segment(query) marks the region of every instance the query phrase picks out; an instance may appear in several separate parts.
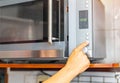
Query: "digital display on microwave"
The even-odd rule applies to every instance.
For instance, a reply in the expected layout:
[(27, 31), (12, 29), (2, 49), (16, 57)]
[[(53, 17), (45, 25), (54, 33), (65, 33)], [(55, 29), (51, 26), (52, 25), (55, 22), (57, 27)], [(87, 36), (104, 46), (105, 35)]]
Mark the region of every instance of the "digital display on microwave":
[(86, 10), (82, 11), (79, 11), (79, 28), (82, 29), (87, 29), (88, 27), (88, 11)]

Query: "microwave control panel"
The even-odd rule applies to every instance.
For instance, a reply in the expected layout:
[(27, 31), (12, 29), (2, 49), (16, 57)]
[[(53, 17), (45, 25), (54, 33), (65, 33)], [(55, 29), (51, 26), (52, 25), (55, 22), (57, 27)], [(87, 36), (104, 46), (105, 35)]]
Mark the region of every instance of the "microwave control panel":
[(76, 44), (78, 45), (83, 42), (86, 41), (90, 42), (89, 43), (89, 44), (84, 50), (90, 59), (102, 59), (106, 57), (106, 41), (105, 37), (106, 33), (105, 28), (105, 8), (102, 2), (100, 1), (102, 0), (77, 0), (76, 5), (77, 3), (76, 9), (77, 11), (76, 16), (77, 16), (76, 18), (77, 22), (76, 20), (77, 25), (76, 30)]
[(91, 4), (92, 2), (91, 1), (93, 0), (77, 0), (77, 36), (76, 34), (77, 38), (75, 39), (77, 39), (76, 43), (77, 41), (77, 45), (78, 45), (83, 42), (86, 41), (90, 42), (88, 43), (90, 44), (86, 47), (85, 47), (84, 51), (87, 53), (88, 57), (92, 57), (92, 21), (91, 19), (92, 17), (91, 18), (92, 14), (91, 6), (92, 8)]

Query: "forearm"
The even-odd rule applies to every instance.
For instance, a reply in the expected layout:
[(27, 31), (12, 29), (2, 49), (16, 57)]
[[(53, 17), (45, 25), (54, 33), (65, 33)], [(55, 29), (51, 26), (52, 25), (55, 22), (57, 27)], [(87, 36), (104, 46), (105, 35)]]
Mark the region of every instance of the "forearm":
[(54, 75), (44, 82), (42, 83), (70, 83), (70, 82), (76, 75), (74, 71), (72, 71), (74, 70), (67, 67), (64, 67)]

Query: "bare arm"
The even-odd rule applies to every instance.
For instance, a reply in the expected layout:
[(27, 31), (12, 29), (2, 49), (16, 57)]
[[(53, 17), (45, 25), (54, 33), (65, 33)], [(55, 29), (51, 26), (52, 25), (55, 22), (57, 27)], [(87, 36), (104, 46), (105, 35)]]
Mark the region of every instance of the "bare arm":
[(85, 54), (82, 50), (84, 47), (88, 45), (88, 42), (85, 42), (83, 43), (73, 50), (73, 51), (68, 59), (68, 60), (65, 66), (59, 71), (54, 75), (47, 80), (42, 83), (70, 83), (71, 80), (79, 74), (83, 72), (89, 67), (90, 63), (90, 62)]

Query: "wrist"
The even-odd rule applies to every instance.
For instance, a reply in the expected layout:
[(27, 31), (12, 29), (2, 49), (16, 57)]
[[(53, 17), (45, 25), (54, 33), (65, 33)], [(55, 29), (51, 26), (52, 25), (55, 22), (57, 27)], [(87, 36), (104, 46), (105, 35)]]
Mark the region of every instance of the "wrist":
[(68, 76), (71, 80), (70, 81), (79, 74), (78, 73), (76, 70), (77, 69), (74, 69), (69, 66), (64, 66), (63, 70), (67, 72), (65, 73), (69, 75)]

